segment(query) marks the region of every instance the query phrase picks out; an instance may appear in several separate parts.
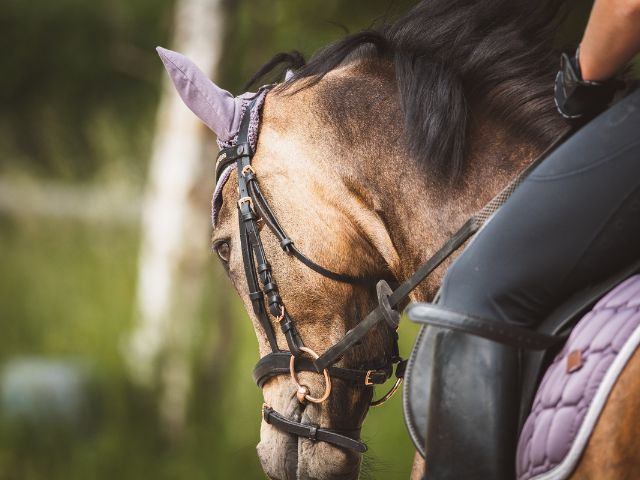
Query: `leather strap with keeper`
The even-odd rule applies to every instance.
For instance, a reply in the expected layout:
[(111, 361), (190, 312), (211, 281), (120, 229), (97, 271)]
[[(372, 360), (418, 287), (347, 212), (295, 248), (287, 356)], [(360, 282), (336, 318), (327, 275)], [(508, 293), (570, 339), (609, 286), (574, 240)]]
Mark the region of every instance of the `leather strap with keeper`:
[(323, 441), (334, 445), (361, 453), (366, 452), (368, 448), (365, 444), (345, 434), (359, 435), (359, 429), (348, 431), (339, 432), (307, 424), (303, 424), (286, 418), (269, 406), (265, 404), (262, 411), (264, 421), (281, 431), (309, 439), (313, 441)]

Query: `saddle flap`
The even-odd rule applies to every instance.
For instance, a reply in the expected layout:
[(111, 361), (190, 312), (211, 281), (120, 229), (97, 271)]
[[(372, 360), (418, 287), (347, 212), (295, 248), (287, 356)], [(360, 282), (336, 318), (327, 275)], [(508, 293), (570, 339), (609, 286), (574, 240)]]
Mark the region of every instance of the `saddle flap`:
[[(424, 443), (427, 426), (429, 409), (427, 403), (429, 396), (428, 391), (432, 374), (433, 358), (435, 354), (435, 336), (428, 333), (436, 327), (425, 325), (420, 330), (408, 361), (403, 396), (403, 409), (405, 422), (411, 438), (418, 452), (424, 457), (425, 453)], [(566, 336), (578, 322), (605, 294), (636, 273), (640, 272), (640, 260), (602, 281), (580, 291), (553, 311), (541, 324), (537, 331), (542, 334), (552, 336)], [(530, 411), (540, 380), (546, 369), (563, 346), (562, 343), (550, 349), (541, 351), (522, 351), (521, 356), (522, 388), (520, 399), (519, 432)]]

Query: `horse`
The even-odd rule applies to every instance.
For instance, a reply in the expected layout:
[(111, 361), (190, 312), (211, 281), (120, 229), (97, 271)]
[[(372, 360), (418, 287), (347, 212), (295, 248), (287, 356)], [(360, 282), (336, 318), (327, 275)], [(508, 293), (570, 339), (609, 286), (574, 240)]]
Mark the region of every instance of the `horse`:
[[(558, 54), (553, 44), (558, 4), (535, 6), (509, 0), (425, 0), (390, 24), (348, 36), (324, 49), (283, 83), (236, 98), (206, 80), (185, 59), (165, 50), (159, 52), (185, 102), (212, 128), (226, 149), (217, 162), (227, 169), (215, 190), (212, 244), (255, 327), (261, 358), (279, 352), (287, 363), (261, 380), (265, 405), (257, 453), (268, 478), (354, 479), (359, 476), (363, 450), (357, 442), (346, 449), (341, 443), (357, 436), (373, 398), (370, 373), (386, 369), (396, 356), (394, 320), (378, 322), (322, 374), (307, 366), (352, 331), (385, 298), (370, 280), (384, 280), (387, 287), (404, 281), (472, 215), (496, 195), (565, 128), (565, 122), (555, 111), (551, 92)], [(572, 478), (630, 478), (640, 473), (632, 451), (632, 434), (640, 423), (638, 404), (640, 356), (636, 353), (617, 382)], [(411, 302), (432, 300), (450, 258), (412, 291)], [(413, 478), (421, 478), (426, 465), (418, 454), (413, 467)], [(366, 372), (363, 383), (349, 382), (345, 370), (360, 378)], [(259, 278), (267, 295), (256, 292)], [(335, 377), (327, 373), (338, 368), (344, 373)]]

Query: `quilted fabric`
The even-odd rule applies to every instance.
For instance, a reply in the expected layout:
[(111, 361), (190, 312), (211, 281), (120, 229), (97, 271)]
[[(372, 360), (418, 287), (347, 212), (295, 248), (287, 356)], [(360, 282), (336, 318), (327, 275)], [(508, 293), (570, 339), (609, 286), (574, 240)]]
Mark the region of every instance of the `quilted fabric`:
[[(517, 452), (517, 475), (519, 480), (527, 480), (542, 476), (550, 478), (546, 473), (561, 465), (566, 459), (590, 408), (602, 408), (594, 400), (595, 395), (608, 395), (608, 391), (598, 391), (604, 378), (618, 354), (640, 325), (640, 274), (626, 280), (601, 299), (592, 310), (582, 318), (573, 331), (564, 347), (545, 374), (535, 398), (532, 409), (521, 434)], [(557, 468), (558, 472), (571, 473), (565, 468)], [(589, 437), (584, 435), (584, 427), (579, 438)], [(561, 474), (552, 478), (565, 478)], [(635, 346), (628, 345), (626, 350)]]

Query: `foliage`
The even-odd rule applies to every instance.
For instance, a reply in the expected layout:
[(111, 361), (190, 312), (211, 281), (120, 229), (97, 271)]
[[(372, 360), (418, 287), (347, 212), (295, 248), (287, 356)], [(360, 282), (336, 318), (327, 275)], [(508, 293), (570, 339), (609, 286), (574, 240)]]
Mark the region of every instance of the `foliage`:
[(100, 0), (88, 2), (82, 0), (32, 1), (4, 0), (0, 17), (0, 49), (5, 52), (0, 85), (0, 172), (19, 168), (43, 176), (56, 176), (69, 179), (86, 179), (96, 175), (102, 168), (115, 168), (114, 162), (124, 163), (129, 170), (140, 176), (144, 171), (153, 125), (152, 121), (159, 93), (161, 66), (155, 57), (154, 46), (167, 40), (172, 14), (172, 0)]
[[(0, 360), (4, 363), (12, 358), (28, 356), (56, 359), (79, 359), (91, 370), (95, 385), (95, 424), (90, 432), (77, 432), (56, 424), (23, 425), (5, 418), (0, 437), (0, 479), (149, 478), (231, 478), (241, 464), (248, 478), (260, 478), (254, 447), (258, 433), (256, 410), (260, 404), (259, 392), (253, 385), (249, 375), (256, 348), (249, 322), (239, 323), (237, 343), (228, 362), (232, 366), (228, 377), (220, 380), (229, 385), (228, 391), (210, 391), (206, 372), (219, 365), (195, 364), (194, 371), (197, 381), (187, 430), (180, 442), (169, 442), (158, 421), (156, 394), (130, 384), (120, 350), (122, 340), (131, 327), (131, 313), (136, 271), (137, 233), (120, 227), (96, 227), (56, 221), (37, 221), (0, 217), (0, 248), (4, 274), (0, 278), (0, 310), (4, 326), (0, 344)], [(201, 326), (214, 325), (215, 299), (209, 296), (198, 320)], [(210, 268), (212, 274), (208, 280), (209, 291), (213, 291), (216, 268)], [(234, 305), (238, 322), (246, 320), (240, 306)], [(233, 424), (224, 425), (230, 420), (229, 412), (234, 412)], [(239, 434), (228, 434), (237, 427)]]
[(304, 2), (259, 0), (231, 3), (229, 28), (226, 33), (227, 38), (224, 58), (223, 62), (226, 66), (221, 83), (239, 94), (243, 85), (261, 65), (265, 63), (276, 53), (296, 50), (302, 52), (308, 58), (319, 49), (350, 32), (354, 32), (392, 18), (412, 5), (415, 1), (407, 0), (371, 0), (367, 1), (325, 0), (308, 0)]

